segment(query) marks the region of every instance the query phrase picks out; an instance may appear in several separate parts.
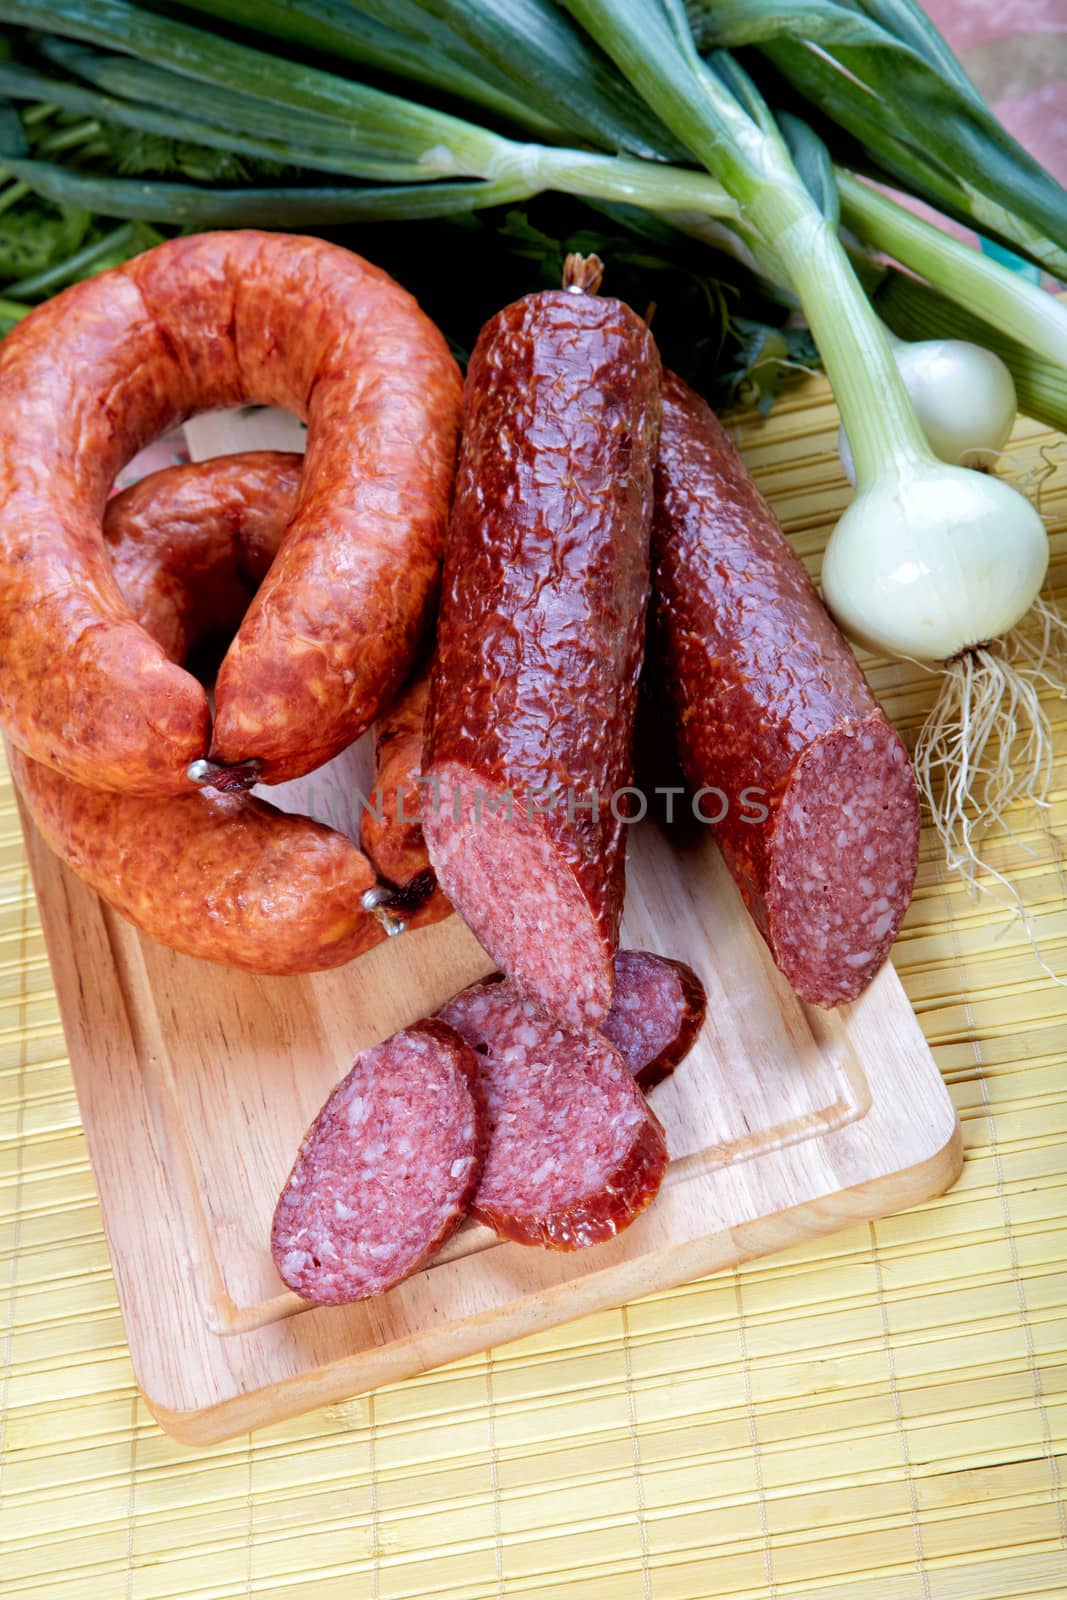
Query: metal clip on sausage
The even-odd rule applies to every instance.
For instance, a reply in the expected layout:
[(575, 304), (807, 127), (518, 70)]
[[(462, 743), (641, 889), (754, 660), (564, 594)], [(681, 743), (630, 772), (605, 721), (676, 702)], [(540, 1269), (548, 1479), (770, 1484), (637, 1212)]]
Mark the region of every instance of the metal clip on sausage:
[(375, 916), (381, 923), (388, 937), (395, 937), (405, 931), (412, 917), (432, 896), (437, 886), (436, 876), (431, 868), (425, 868), (401, 888), (381, 883), (366, 891), (361, 898), (363, 909)]

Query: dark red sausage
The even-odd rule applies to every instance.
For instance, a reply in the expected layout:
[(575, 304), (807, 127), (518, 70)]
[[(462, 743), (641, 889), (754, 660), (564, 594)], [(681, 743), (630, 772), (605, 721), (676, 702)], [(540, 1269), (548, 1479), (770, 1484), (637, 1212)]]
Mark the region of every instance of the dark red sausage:
[[(454, 462), (460, 395), (459, 373), (441, 334), (400, 287), (370, 263), (324, 240), (249, 230), (175, 238), (116, 269), (75, 285), (27, 316), (0, 345), (0, 723), (22, 750), (84, 784), (143, 796), (191, 792), (188, 766), (205, 755), (239, 770), (241, 781), (279, 782), (310, 771), (347, 746), (388, 702), (409, 671), (435, 592)], [(297, 509), (281, 550), (219, 670), (213, 733), (205, 691), (136, 624), (109, 569), (101, 531), (105, 502), (116, 473), (144, 444), (189, 413), (246, 401), (274, 403), (308, 420), (308, 449)]]
[(631, 779), (632, 726), (642, 653), (653, 467), (661, 411), (659, 358), (646, 325), (621, 302), (567, 290), (532, 295), (504, 309), (482, 329), (466, 375), (464, 435), (446, 561), (427, 724), (426, 773), (438, 787), (426, 800), (424, 829), (440, 885), (488, 951), (524, 991), (573, 1027), (596, 1023), (607, 1013), (624, 887), (624, 803), (611, 804)]
[(861, 671), (725, 432), (704, 402), (673, 374), (666, 375), (653, 533), (653, 597), (650, 654), (657, 685), (673, 712), (682, 767), (691, 788), (721, 790), (703, 801), (705, 817), (727, 810), (714, 829), (724, 857), (774, 958), (799, 995), (816, 1005), (831, 1006), (856, 998), (883, 965), (909, 903), (917, 863), (919, 808), (916, 784), (903, 743), (880, 709)]
[(671, 1074), (690, 1051), (702, 1027), (707, 1004), (704, 988), (696, 974), (685, 964), (644, 951), (620, 950), (615, 957), (615, 987), (611, 1007), (600, 1030), (622, 1055), (640, 1087), (646, 1093)]
[(507, 981), (489, 981), (465, 990), (439, 1013), (477, 1051), (489, 1122), (489, 1148), (471, 1212), (505, 1239), (571, 1251), (607, 1239), (631, 1224), (657, 1194), (669, 1160), (663, 1131), (619, 1052), (594, 1030), (575, 1032), (558, 1025)]
[(304, 1299), (320, 1305), (344, 1303), (383, 1293), (427, 1263), (463, 1217), (479, 1181), (485, 1150), (486, 1124), (476, 1056), (452, 1029), (437, 1021), (423, 1021), (360, 1054), (346, 1078), (331, 1095), (306, 1136), (274, 1213), (271, 1244), (280, 1277)]

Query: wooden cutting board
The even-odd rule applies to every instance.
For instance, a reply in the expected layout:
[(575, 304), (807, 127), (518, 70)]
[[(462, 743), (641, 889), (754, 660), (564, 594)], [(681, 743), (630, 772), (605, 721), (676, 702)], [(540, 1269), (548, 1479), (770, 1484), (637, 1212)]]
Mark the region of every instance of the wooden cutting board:
[(431, 1011), (454, 991), (490, 970), (491, 962), (457, 918), (391, 941), (342, 971), (307, 978), (255, 979), (176, 955), (136, 933), (54, 859), (24, 816), (26, 840), (135, 1371), (150, 1408), (166, 1430), (188, 1443), (209, 1443), (779, 1248), (914, 1204), (947, 1188), (960, 1170), (961, 1144), (956, 1114), (894, 971), (887, 967), (859, 1003), (830, 1014), (803, 1006), (773, 967), (709, 836), (670, 839), (651, 821), (633, 827), (623, 943), (687, 959), (699, 972), (709, 992), (708, 1024), (689, 1059), (653, 1096), (673, 1158), (662, 1194), (620, 1238), (573, 1255), (499, 1243), (480, 1226), (465, 1226), (433, 1265), (380, 1299), (350, 1308), (304, 1309), (275, 1276), (267, 1242), (273, 1205), (307, 1125), (358, 1049)]

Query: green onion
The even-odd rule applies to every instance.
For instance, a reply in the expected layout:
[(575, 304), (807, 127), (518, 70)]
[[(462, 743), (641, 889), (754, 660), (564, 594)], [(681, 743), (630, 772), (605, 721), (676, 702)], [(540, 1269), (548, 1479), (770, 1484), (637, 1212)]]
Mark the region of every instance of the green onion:
[[(103, 177), (29, 159), (6, 157), (10, 169), (28, 180), (19, 186), (23, 194), (33, 191), (58, 204), (67, 204), (113, 217), (206, 229), (234, 226), (289, 228), (442, 216), (528, 197), (530, 190), (523, 180), (372, 187), (340, 186), (211, 188), (182, 183)], [(6, 207), (0, 192), (0, 212)]]
[(191, 78), (227, 90), (233, 88), (276, 104), (335, 117), (346, 121), (354, 169), (358, 161), (360, 176), (398, 182), (481, 175), (507, 144), (499, 136), (459, 118), (295, 62), (281, 62), (265, 53), (116, 0), (5, 0), (0, 12), (7, 20), (151, 59)]
[(898, 374), (885, 334), (853, 273), (835, 233), (810, 198), (780, 137), (748, 116), (719, 77), (707, 68), (674, 28), (656, 0), (566, 0), (571, 11), (611, 55), (668, 126), (688, 145), (739, 204), (739, 230), (758, 258), (776, 264), (798, 294), (831, 381), (853, 445), (860, 484), (875, 481), (888, 458), (922, 460), (929, 454)]
[(694, 9), (702, 42), (721, 47), (755, 43), (791, 85), (796, 85), (821, 112), (861, 139), (869, 156), (878, 164), (884, 143), (894, 163), (905, 162), (920, 193), (928, 177), (935, 201), (945, 199), (945, 174), (953, 185), (957, 207), (984, 230), (992, 229), (1054, 271), (1067, 271), (1067, 196), (1061, 186), (1002, 128), (957, 64), (946, 70), (947, 48), (930, 24), (921, 25), (913, 7), (896, 7), (882, 0), (881, 11), (897, 28), (887, 27), (858, 7), (827, 0), (699, 0)]
[(0, 211), (32, 189), (50, 200), (124, 219), (175, 223), (183, 227), (267, 226), (292, 228), (369, 221), (438, 217), (514, 202), (549, 188), (583, 197), (607, 199), (666, 211), (707, 206), (732, 217), (733, 205), (699, 174), (665, 167), (656, 169), (654, 185), (644, 165), (578, 152), (560, 152), (540, 147), (525, 147), (531, 158), (511, 166), (502, 161), (498, 175), (486, 181), (364, 187), (278, 187), (210, 188), (180, 183), (113, 178), (78, 172), (29, 158), (4, 157), (12, 175), (24, 179), (10, 202), (0, 192)]
[[(997, 479), (938, 461), (927, 444), (899, 373), (885, 330), (869, 304), (835, 232), (806, 190), (756, 89), (732, 61), (724, 79), (705, 65), (695, 50), (680, 0), (567, 0), (568, 5), (667, 124), (722, 182), (739, 206), (738, 230), (762, 256), (778, 259), (798, 295), (835, 393), (855, 458), (858, 494), (831, 537), (823, 565), (824, 594), (841, 624), (859, 641), (888, 653), (944, 661), (1014, 627), (1037, 598), (1047, 569), (1048, 543), (1042, 522), (1025, 498)], [(961, 562), (961, 540), (971, 560)]]
[[(210, 105), (224, 120), (217, 126), (166, 105), (160, 110), (160, 84), (150, 82), (143, 88), (153, 97), (148, 103), (132, 102), (41, 75), (17, 63), (0, 61), (0, 92), (18, 100), (46, 95), (65, 109), (94, 116), (94, 132), (102, 121), (237, 154), (276, 161), (284, 165), (365, 177), (365, 163), (344, 150), (317, 141), (324, 136), (335, 139), (338, 125), (324, 118), (295, 118), (247, 97), (220, 96), (216, 91), (208, 91), (203, 102), (185, 91), (199, 87), (175, 74), (157, 74), (177, 87), (176, 100), (206, 111)], [(110, 58), (69, 46), (55, 53), (64, 65), (108, 76), (106, 65)], [(34, 153), (38, 155), (56, 153), (63, 147), (44, 140)], [(245, 133), (244, 126), (272, 127), (276, 133)]]
[[(342, 0), (186, 0), (195, 9), (319, 53), (351, 61), (429, 85), (433, 89), (471, 101), (540, 137), (551, 136), (560, 124), (533, 105), (528, 85), (516, 82), (414, 0), (384, 0), (354, 5)], [(596, 132), (572, 107), (562, 125), (579, 138), (596, 137)]]

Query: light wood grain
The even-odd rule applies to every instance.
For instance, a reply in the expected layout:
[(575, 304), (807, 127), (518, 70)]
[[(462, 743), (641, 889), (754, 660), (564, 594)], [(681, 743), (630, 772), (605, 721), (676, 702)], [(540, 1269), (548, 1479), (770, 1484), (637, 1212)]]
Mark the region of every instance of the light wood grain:
[(432, 1266), (379, 1300), (344, 1309), (305, 1309), (277, 1280), (267, 1246), (272, 1207), (305, 1127), (356, 1051), (429, 1011), (492, 964), (458, 919), (393, 940), (341, 971), (296, 979), (257, 979), (184, 958), (138, 935), (57, 862), (28, 825), (27, 844), (134, 1365), (149, 1406), (166, 1429), (186, 1442), (207, 1443), (852, 1223), (911, 1205), (949, 1186), (961, 1159), (957, 1116), (891, 967), (859, 1002), (834, 1014), (799, 1003), (775, 970), (709, 837), (679, 845), (649, 822), (633, 828), (624, 942), (682, 957), (696, 966), (709, 991), (709, 1023), (687, 1063), (654, 1094), (674, 1158), (663, 1192), (649, 1212), (618, 1239), (573, 1256), (500, 1244), (481, 1228), (466, 1228)]

